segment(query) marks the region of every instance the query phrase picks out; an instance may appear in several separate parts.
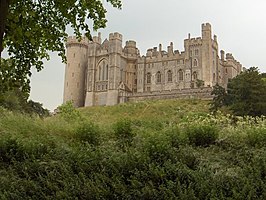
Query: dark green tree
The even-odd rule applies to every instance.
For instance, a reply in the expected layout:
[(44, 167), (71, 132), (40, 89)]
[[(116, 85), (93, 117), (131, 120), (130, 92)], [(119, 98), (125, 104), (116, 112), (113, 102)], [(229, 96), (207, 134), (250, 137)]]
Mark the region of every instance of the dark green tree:
[(2, 59), (2, 61), (0, 64), (0, 92), (3, 93), (7, 92), (7, 91), (20, 89), (23, 92), (27, 94), (29, 94), (30, 89), (29, 82), (29, 78), (26, 73), (21, 73), (21, 71), (20, 66), (15, 65), (15, 64), (14, 60), (10, 59)]
[(213, 87), (212, 93), (210, 94), (214, 96), (212, 101), (211, 104), (210, 111), (216, 113), (218, 109), (226, 105), (226, 101), (227, 97), (226, 90), (221, 86), (217, 84)]
[(262, 80), (262, 76), (256, 67), (251, 67), (251, 68), (243, 72), (239, 75), (229, 81), (227, 88), (228, 96), (228, 104), (230, 108), (234, 114), (242, 116), (246, 115), (255, 116), (266, 115), (266, 82)]
[[(97, 29), (106, 27), (106, 10), (103, 6), (102, 0), (20, 0), (0, 0), (0, 59), (3, 48), (6, 48), (9, 55), (14, 63), (13, 67), (15, 66), (20, 70), (16, 72), (21, 76), (26, 77), (31, 76), (31, 68), (34, 67), (39, 71), (43, 68), (43, 59), (49, 59), (48, 51), (57, 51), (65, 62), (65, 48), (64, 44), (67, 37), (66, 28), (71, 27), (79, 38), (83, 31), (88, 38), (91, 38), (90, 31), (92, 29), (97, 30)], [(115, 7), (121, 8), (121, 0), (105, 0), (110, 3)], [(88, 21), (91, 21), (93, 25), (89, 28)]]
[(36, 114), (41, 117), (46, 117), (50, 115), (49, 110), (44, 108), (43, 109), (43, 105), (41, 103), (32, 101), (33, 100), (29, 100), (27, 103), (27, 105), (26, 112), (30, 114)]

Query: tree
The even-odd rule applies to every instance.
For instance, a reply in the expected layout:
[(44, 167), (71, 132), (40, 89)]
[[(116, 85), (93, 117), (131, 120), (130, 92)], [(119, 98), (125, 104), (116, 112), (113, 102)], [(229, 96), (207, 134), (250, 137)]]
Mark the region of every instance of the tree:
[(259, 74), (258, 68), (252, 66), (251, 68), (237, 76), (229, 81), (227, 88), (228, 88), (228, 104), (233, 112), (234, 114), (243, 116), (246, 115), (255, 116), (266, 115), (266, 82), (262, 78), (261, 74)]
[[(106, 27), (106, 11), (101, 0), (22, 0), (0, 0), (0, 59), (3, 48), (7, 48), (7, 51), (10, 57), (14, 62), (14, 66), (17, 66), (19, 70), (17, 73), (24, 76), (31, 76), (31, 68), (36, 66), (37, 72), (43, 68), (43, 59), (49, 59), (48, 51), (57, 51), (65, 62), (65, 49), (64, 44), (67, 38), (66, 27), (69, 26), (73, 28), (75, 34), (80, 38), (83, 30), (88, 38), (91, 38), (90, 29), (98, 30), (97, 29)], [(121, 0), (105, 0), (110, 3), (115, 7), (121, 8)], [(91, 20), (93, 23), (92, 27), (89, 27), (88, 20)]]
[(23, 73), (19, 73), (22, 71), (21, 70), (18, 66), (15, 65), (13, 60), (11, 59), (2, 59), (2, 61), (0, 64), (0, 92), (3, 93), (7, 92), (7, 91), (20, 89), (23, 92), (27, 94), (29, 94), (30, 91), (29, 80), (27, 75)]
[(217, 84), (213, 87), (212, 93), (211, 91), (211, 95), (214, 95), (213, 99), (211, 103), (210, 111), (214, 112), (215, 113), (216, 113), (218, 109), (226, 105), (226, 101), (227, 97), (226, 90), (221, 86)]

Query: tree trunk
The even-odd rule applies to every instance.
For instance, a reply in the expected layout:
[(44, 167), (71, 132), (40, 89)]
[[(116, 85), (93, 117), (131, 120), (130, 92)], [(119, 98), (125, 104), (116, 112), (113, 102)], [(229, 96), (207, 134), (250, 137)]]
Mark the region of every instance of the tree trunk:
[(0, 63), (1, 61), (1, 54), (3, 50), (3, 39), (5, 31), (7, 16), (8, 12), (8, 8), (10, 1), (11, 0), (0, 0)]

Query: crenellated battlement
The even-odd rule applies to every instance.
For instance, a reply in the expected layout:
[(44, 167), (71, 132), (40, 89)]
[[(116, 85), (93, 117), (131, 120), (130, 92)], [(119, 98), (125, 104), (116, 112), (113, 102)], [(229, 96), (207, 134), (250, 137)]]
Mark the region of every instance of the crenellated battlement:
[(133, 40), (129, 40), (124, 43), (122, 34), (115, 32), (109, 34), (109, 38), (101, 40), (101, 32), (92, 37), (91, 41), (84, 37), (79, 40), (75, 37), (68, 37), (66, 44), (67, 48), (67, 59), (64, 92), (64, 103), (68, 100), (72, 100), (76, 106), (111, 105), (126, 102), (130, 96), (137, 94), (146, 99), (145, 94), (156, 94), (156, 98), (161, 98), (161, 94), (166, 92), (172, 95), (172, 91), (180, 91), (181, 98), (185, 90), (192, 91), (197, 87), (196, 82), (197, 79), (204, 82), (204, 87), (210, 88), (218, 83), (225, 87), (229, 79), (235, 77), (241, 72), (242, 66), (230, 53), (220, 52), (220, 59), (218, 54), (219, 52), (217, 36), (212, 34), (211, 24), (205, 23), (200, 25), (202, 28), (200, 37), (191, 37), (189, 33), (188, 36), (184, 41), (184, 47), (182, 51), (175, 50), (173, 42), (170, 42), (163, 48), (162, 44), (148, 49), (145, 55), (141, 55), (137, 46), (137, 42)]
[(126, 41), (126, 47), (127, 47), (130, 48), (128, 47), (136, 48), (136, 41), (130, 40), (128, 41)]
[(210, 31), (211, 29), (211, 24), (209, 23), (203, 23), (202, 26), (202, 30), (205, 31)]
[(73, 36), (69, 36), (67, 39), (66, 46), (68, 47), (70, 45), (83, 45), (88, 46), (89, 42), (88, 38), (86, 37), (81, 37), (81, 39), (76, 38), (78, 37)]
[(122, 36), (123, 35), (117, 32), (114, 33), (110, 33), (109, 35), (109, 39), (110, 41), (113, 40), (117, 40), (115, 39), (122, 41), (123, 36), (122, 38)]

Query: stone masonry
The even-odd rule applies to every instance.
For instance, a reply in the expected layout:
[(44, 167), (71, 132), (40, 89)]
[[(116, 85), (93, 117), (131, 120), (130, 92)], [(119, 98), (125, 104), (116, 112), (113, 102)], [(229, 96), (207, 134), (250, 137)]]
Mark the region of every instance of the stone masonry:
[(67, 62), (65, 70), (64, 96), (63, 101), (72, 101), (76, 107), (103, 105), (113, 105), (129, 101), (135, 101), (147, 99), (178, 98), (197, 98), (206, 99), (210, 98), (211, 88), (217, 83), (225, 88), (229, 79), (233, 78), (241, 72), (242, 66), (232, 55), (221, 50), (219, 55), (218, 43), (216, 35), (212, 36), (211, 24), (207, 23), (202, 25), (202, 33), (201, 37), (191, 38), (189, 34), (187, 39), (184, 40), (184, 51), (180, 52), (173, 48), (172, 41), (165, 52), (159, 43), (159, 48), (155, 47), (147, 50), (146, 56), (141, 56), (137, 47), (135, 41), (127, 41), (124, 47), (122, 43), (122, 35), (118, 33), (111, 33), (108, 38), (102, 42), (100, 33), (90, 41), (85, 37), (80, 41), (74, 37), (69, 37), (66, 44), (67, 52)]

